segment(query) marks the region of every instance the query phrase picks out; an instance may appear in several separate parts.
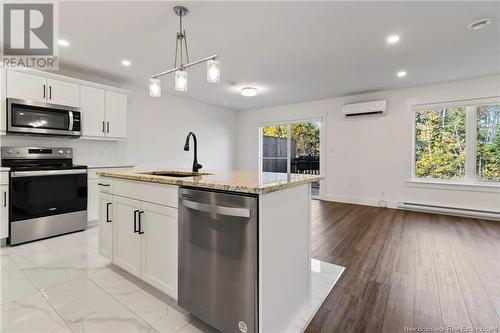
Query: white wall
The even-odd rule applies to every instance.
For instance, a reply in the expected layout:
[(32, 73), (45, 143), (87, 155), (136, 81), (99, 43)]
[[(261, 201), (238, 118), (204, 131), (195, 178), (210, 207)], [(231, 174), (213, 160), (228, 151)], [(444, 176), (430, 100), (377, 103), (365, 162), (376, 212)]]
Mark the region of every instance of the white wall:
[(198, 141), (198, 162), (204, 166), (202, 170), (222, 170), (233, 169), (236, 165), (236, 136), (237, 122), (236, 111), (181, 98), (171, 95), (166, 95), (159, 98), (149, 98), (147, 87), (139, 87), (132, 90), (129, 103), (128, 134), (127, 156), (141, 168), (172, 168), (191, 169), (193, 159), (193, 141), (189, 141), (191, 150), (187, 152), (183, 150), (184, 145), (187, 134), (192, 131), (196, 134)]
[[(375, 204), (382, 199), (388, 201), (394, 207), (397, 201), (407, 201), (454, 206), (468, 208), (500, 211), (500, 193), (421, 188), (408, 187), (404, 181), (411, 178), (412, 148), (412, 120), (411, 105), (496, 96), (500, 96), (500, 75), (389, 91), (385, 91), (254, 110), (240, 111), (238, 115), (238, 165), (240, 169), (258, 170), (258, 126), (270, 122), (324, 117), (326, 121), (326, 146), (321, 148), (326, 150), (326, 181), (323, 190), (324, 198), (329, 200), (370, 204)], [(341, 108), (343, 104), (373, 100), (387, 99), (388, 107), (386, 117), (345, 119), (342, 114)]]

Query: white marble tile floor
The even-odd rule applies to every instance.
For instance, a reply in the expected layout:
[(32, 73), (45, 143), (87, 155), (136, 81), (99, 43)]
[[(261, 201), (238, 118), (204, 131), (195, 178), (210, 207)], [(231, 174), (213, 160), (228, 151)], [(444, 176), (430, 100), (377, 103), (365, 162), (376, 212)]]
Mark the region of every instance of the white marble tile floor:
[[(63, 333), (110, 333), (141, 332), (184, 333), (217, 332), (212, 328), (191, 316), (177, 305), (176, 301), (129, 274), (114, 266), (97, 252), (97, 227), (80, 232), (12, 247), (0, 247), (1, 279), (1, 300), (0, 332)], [(315, 260), (312, 261), (312, 294), (311, 305), (302, 312), (296, 322), (292, 323), (290, 332), (303, 332), (342, 272), (343, 268)]]

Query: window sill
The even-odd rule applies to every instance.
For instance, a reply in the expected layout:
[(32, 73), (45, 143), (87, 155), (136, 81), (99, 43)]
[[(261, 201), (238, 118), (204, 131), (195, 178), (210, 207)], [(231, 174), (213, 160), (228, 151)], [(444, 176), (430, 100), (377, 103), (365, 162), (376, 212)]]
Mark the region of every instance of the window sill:
[(449, 181), (445, 181), (429, 179), (410, 179), (405, 181), (408, 187), (423, 188), (429, 188), (445, 190), (461, 190), (465, 191), (486, 192), (500, 193), (500, 183), (494, 182), (489, 183), (487, 182), (469, 182)]

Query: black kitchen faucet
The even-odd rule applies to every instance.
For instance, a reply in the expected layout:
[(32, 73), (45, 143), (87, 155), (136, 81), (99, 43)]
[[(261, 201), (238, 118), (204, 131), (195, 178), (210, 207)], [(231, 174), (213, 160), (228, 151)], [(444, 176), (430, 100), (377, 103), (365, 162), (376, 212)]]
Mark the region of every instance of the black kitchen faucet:
[(192, 135), (194, 142), (194, 157), (192, 169), (193, 172), (198, 172), (198, 170), (202, 168), (202, 165), (198, 163), (197, 158), (197, 140), (196, 136), (193, 132), (189, 132), (189, 134), (187, 135), (185, 144), (184, 149), (185, 151), (189, 151), (189, 140)]

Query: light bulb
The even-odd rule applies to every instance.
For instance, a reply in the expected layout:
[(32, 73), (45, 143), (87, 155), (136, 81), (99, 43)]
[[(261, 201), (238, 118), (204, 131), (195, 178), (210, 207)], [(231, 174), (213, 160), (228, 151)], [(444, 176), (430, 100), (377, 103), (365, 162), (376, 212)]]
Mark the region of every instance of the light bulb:
[(220, 61), (215, 59), (207, 61), (207, 82), (214, 83), (219, 83), (220, 81)]
[(154, 78), (150, 78), (149, 83), (150, 83), (149, 88), (149, 93), (151, 97), (160, 97), (161, 95), (161, 80), (159, 79)]
[(175, 90), (178, 91), (187, 91), (187, 72), (184, 70), (177, 70), (175, 73)]

